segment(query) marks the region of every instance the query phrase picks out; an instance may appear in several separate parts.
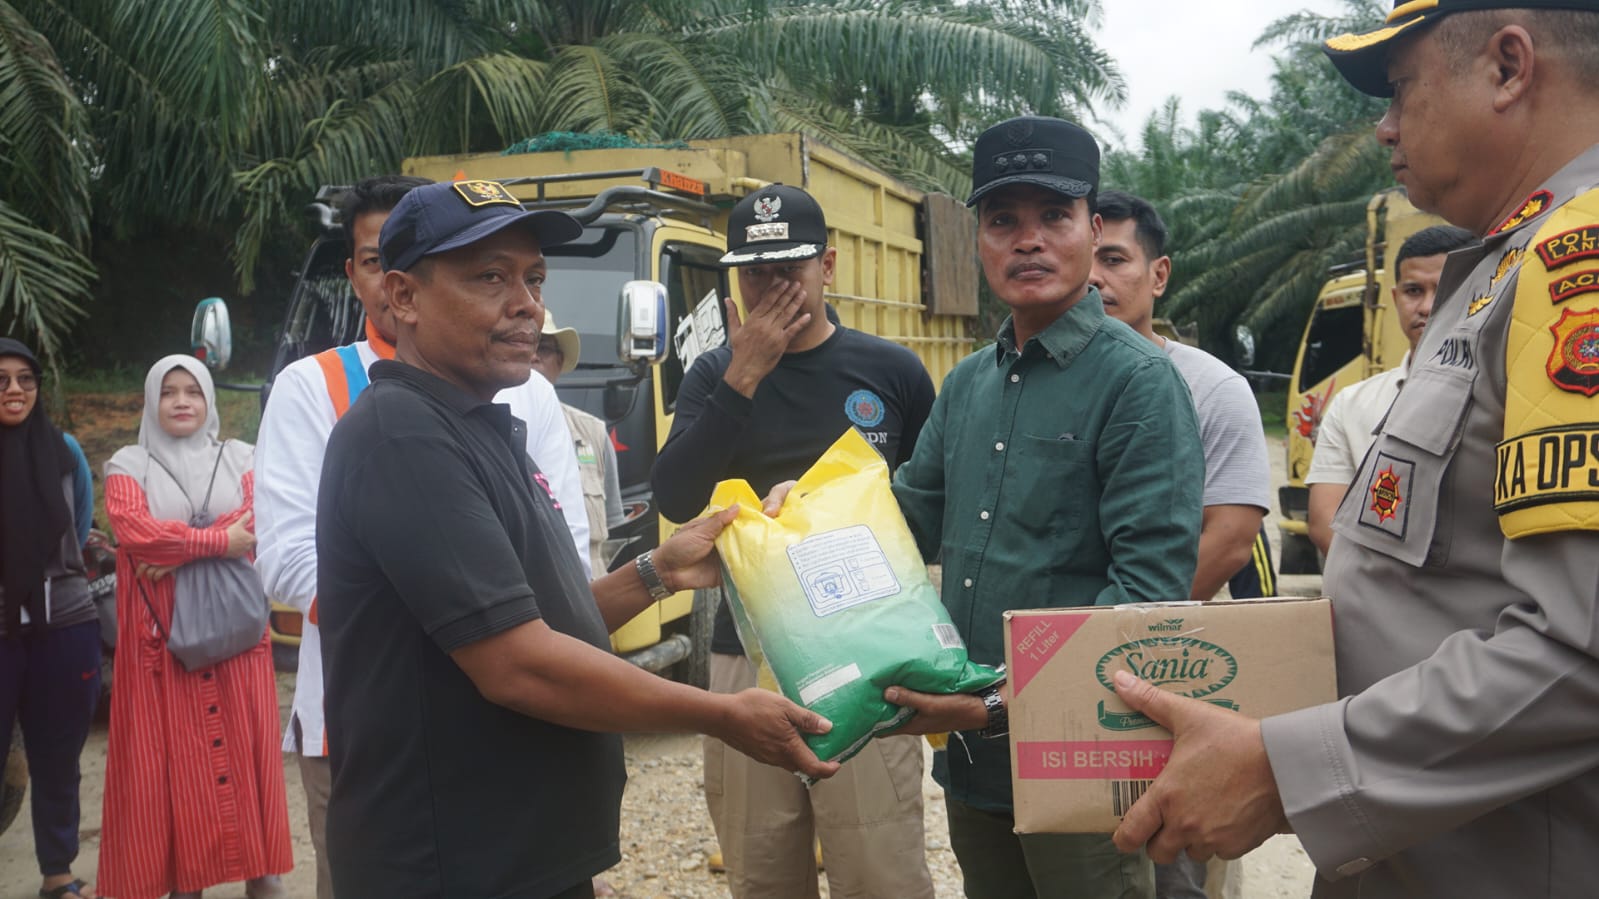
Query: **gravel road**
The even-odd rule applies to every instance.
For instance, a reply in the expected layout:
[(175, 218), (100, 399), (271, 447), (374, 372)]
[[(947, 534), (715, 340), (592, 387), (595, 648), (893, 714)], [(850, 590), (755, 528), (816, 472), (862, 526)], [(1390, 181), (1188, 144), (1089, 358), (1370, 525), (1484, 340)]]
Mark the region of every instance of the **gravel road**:
[[(630, 778), (622, 809), (622, 863), (603, 876), (618, 896), (636, 899), (683, 899), (728, 896), (724, 876), (708, 871), (706, 861), (717, 845), (704, 804), (699, 738), (685, 735), (629, 736), (625, 747)], [(1297, 899), (1308, 895), (1313, 869), (1295, 838), (1276, 837), (1241, 861), (1226, 895), (1240, 899)], [(98, 854), (106, 733), (102, 724), (92, 734), (83, 756), (81, 853), (74, 871), (92, 882)], [(25, 812), (0, 838), (0, 899), (33, 899), (38, 885), (31, 832)], [(923, 785), (927, 815), (927, 855), (939, 899), (955, 899), (961, 895), (959, 870), (950, 848), (941, 790), (928, 778)], [(311, 850), (297, 765), (285, 763), (297, 868), (285, 878), (291, 897), (314, 897), (314, 870), (308, 863)], [(1282, 577), (1281, 592), (1313, 595), (1319, 592), (1319, 577)], [(286, 720), (293, 687), (293, 675), (278, 675), (279, 710)], [(243, 885), (235, 884), (207, 891), (209, 899), (244, 899)], [(1273, 440), (1274, 481), (1281, 483), (1283, 453)], [(1277, 532), (1273, 518), (1268, 526), (1275, 542)], [(824, 879), (821, 895), (828, 896)]]

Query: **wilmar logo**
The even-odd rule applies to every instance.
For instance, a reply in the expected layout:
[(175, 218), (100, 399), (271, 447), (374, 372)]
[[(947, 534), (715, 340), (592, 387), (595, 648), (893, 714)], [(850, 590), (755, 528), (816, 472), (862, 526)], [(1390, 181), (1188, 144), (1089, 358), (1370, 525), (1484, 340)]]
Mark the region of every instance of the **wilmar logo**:
[[(1165, 636), (1147, 638), (1117, 646), (1102, 656), (1096, 665), (1095, 676), (1105, 688), (1114, 693), (1113, 675), (1118, 670), (1125, 670), (1157, 686), (1179, 695), (1200, 699), (1211, 696), (1224, 688), (1234, 680), (1238, 672), (1238, 664), (1235, 658), (1223, 648), (1205, 641), (1182, 636)], [(1129, 730), (1152, 726), (1153, 722), (1141, 713), (1108, 711), (1102, 702), (1098, 710), (1101, 725), (1112, 730)], [(1207, 699), (1211, 703), (1230, 708), (1237, 707), (1231, 701)]]

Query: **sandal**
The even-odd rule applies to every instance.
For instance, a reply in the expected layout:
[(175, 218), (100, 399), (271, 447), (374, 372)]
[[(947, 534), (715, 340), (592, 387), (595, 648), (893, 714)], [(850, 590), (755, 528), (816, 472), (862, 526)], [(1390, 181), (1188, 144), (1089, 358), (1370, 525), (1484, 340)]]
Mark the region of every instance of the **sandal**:
[(84, 899), (83, 890), (89, 885), (84, 881), (78, 878), (47, 890), (41, 887), (37, 895), (43, 899), (79, 899)]

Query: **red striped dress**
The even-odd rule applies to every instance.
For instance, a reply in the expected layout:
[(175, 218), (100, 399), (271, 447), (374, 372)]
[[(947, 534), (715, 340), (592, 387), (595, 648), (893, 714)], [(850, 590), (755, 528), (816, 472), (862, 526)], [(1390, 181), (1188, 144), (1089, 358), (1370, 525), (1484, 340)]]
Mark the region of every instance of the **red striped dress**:
[(137, 579), (137, 564), (171, 565), (225, 554), (225, 528), (251, 508), (254, 476), (246, 474), (242, 484), (244, 504), (204, 530), (150, 516), (146, 495), (136, 480), (121, 474), (106, 478), (107, 511), (118, 541), (118, 650), (116, 654), (97, 892), (113, 899), (148, 899), (290, 871), (292, 862), (275, 681), (267, 638), (245, 653), (198, 672), (189, 672), (167, 651), (136, 586), (140, 582), (164, 624), (170, 620), (174, 593), (171, 575), (155, 581)]

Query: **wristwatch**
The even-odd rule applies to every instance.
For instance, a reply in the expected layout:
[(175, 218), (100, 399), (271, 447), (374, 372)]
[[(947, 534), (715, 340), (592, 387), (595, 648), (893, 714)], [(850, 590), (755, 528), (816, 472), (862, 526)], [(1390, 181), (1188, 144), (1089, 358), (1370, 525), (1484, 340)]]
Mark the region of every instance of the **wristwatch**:
[(636, 557), (635, 562), (636, 569), (652, 600), (659, 601), (670, 597), (674, 592), (665, 585), (653, 563), (652, 556), (652, 551), (647, 551)]
[(983, 702), (987, 715), (987, 724), (976, 735), (985, 739), (995, 739), (1008, 736), (1008, 711), (1000, 690), (1006, 682), (1003, 680), (980, 691), (976, 694)]

